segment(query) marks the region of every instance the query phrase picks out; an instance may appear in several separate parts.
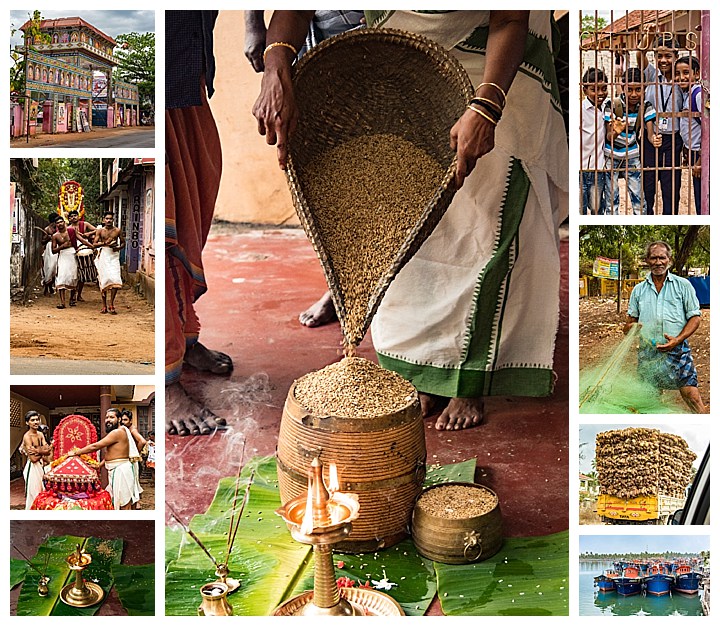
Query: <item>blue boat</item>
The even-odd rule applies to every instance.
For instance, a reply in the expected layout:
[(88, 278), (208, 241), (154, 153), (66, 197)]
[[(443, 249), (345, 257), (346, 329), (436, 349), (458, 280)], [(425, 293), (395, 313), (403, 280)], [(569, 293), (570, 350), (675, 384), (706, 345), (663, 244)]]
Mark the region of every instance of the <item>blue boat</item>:
[(701, 581), (703, 576), (701, 572), (695, 571), (690, 565), (680, 565), (675, 569), (674, 578), (673, 591), (689, 595), (693, 595), (698, 593), (700, 581)]
[(598, 591), (606, 593), (612, 592), (616, 592), (616, 585), (615, 581), (617, 577), (617, 573), (611, 569), (607, 569), (604, 574), (599, 575), (594, 578), (595, 585), (598, 587)]
[(615, 580), (618, 595), (629, 596), (641, 593), (643, 585), (643, 580), (639, 568), (633, 565), (625, 567), (622, 572)]
[(669, 594), (675, 579), (667, 570), (663, 565), (652, 565), (649, 569), (644, 579), (646, 593), (655, 596), (660, 596)]

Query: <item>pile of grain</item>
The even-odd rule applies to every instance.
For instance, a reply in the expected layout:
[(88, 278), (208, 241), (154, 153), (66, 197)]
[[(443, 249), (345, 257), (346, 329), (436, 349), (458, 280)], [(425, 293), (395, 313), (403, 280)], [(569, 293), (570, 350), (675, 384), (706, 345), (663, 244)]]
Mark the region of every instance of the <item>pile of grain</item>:
[(381, 134), (354, 138), (324, 153), (309, 164), (303, 173), (305, 199), (310, 207), (324, 248), (331, 259), (346, 311), (345, 320), (341, 319), (346, 346), (359, 345), (366, 328), (369, 301), (380, 280), (389, 270), (401, 246), (440, 186), (445, 172), (440, 164), (419, 147), (395, 135)]
[(427, 489), (418, 500), (416, 506), (426, 513), (433, 516), (448, 519), (467, 519), (486, 514), (495, 508), (498, 502), (495, 494), (480, 486), (456, 485), (451, 484)]
[(644, 496), (664, 495), (682, 497), (692, 475), (692, 463), (696, 457), (682, 437), (663, 433), (656, 429), (644, 428), (628, 428), (599, 433), (596, 438), (596, 466), (600, 488), (602, 493), (626, 499)]
[(366, 359), (359, 357), (347, 357), (316, 372), (307, 374), (296, 381), (294, 394), (297, 402), (311, 414), (360, 419), (385, 415), (401, 410), (412, 400), (415, 391), (412, 385), (396, 373), (389, 371)]

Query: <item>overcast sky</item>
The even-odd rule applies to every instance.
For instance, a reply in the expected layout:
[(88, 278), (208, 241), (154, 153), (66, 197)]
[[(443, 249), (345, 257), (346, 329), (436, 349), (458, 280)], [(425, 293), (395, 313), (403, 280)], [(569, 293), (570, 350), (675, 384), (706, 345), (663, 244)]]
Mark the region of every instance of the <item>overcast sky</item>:
[[(44, 10), (39, 8), (43, 19), (53, 19), (65, 17), (79, 17), (114, 39), (119, 35), (134, 32), (142, 33), (155, 31), (155, 11), (126, 11), (122, 10), (112, 11), (72, 10)], [(11, 27), (16, 30), (28, 20), (32, 10), (10, 10)], [(18, 31), (11, 37), (11, 45), (22, 44), (22, 33)]]
[(580, 472), (585, 473), (592, 471), (592, 461), (595, 455), (595, 437), (600, 432), (630, 427), (643, 428), (655, 428), (663, 432), (679, 435), (685, 439), (689, 447), (698, 456), (693, 465), (698, 468), (709, 442), (709, 430), (706, 425), (680, 424), (671, 425), (665, 424), (623, 424), (619, 425), (597, 424), (581, 424), (580, 429), (580, 444), (586, 443), (581, 448), (585, 458), (580, 460)]
[(697, 553), (701, 551), (710, 549), (710, 537), (703, 535), (683, 536), (653, 535), (649, 533), (644, 535), (611, 535), (579, 536), (579, 549), (580, 553), (588, 552), (614, 554), (621, 555), (645, 551), (650, 552), (660, 552), (671, 551), (681, 553)]

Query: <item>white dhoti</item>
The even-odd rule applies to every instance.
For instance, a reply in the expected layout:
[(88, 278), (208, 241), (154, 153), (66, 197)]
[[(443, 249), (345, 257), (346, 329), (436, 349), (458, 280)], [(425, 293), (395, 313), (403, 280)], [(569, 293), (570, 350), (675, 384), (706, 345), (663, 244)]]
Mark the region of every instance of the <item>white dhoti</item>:
[(114, 509), (118, 510), (127, 504), (139, 501), (140, 496), (137, 488), (137, 484), (135, 479), (134, 464), (126, 458), (106, 461), (105, 465), (108, 472), (108, 483), (107, 490), (110, 494), (112, 499)]
[[(372, 324), (372, 335), (380, 364), (403, 375), (421, 391), (447, 397), (476, 397), (484, 395), (546, 396), (553, 391), (553, 355), (559, 308), (560, 260), (558, 250), (558, 226), (567, 214), (568, 181), (566, 134), (561, 114), (551, 44), (553, 40), (550, 12), (531, 11), (524, 60), (507, 96), (507, 106), (495, 134), (495, 149), (481, 158), (432, 234), (391, 284)], [(423, 34), (452, 50), (476, 86), (483, 81), (490, 11), (424, 12), (389, 11), (379, 14), (380, 26), (399, 28)]]
[(57, 272), (55, 280), (56, 289), (68, 289), (72, 290), (76, 289), (78, 272), (77, 273), (76, 251), (72, 248), (66, 248), (59, 251), (57, 258)]
[(52, 252), (52, 242), (47, 242), (43, 255), (42, 278), (43, 285), (44, 284), (54, 283), (57, 272), (58, 260), (58, 256)]
[(30, 510), (35, 499), (39, 493), (43, 491), (44, 487), (43, 485), (44, 469), (41, 461), (33, 462), (28, 460), (24, 469), (23, 474), (25, 485), (26, 504), (25, 509)]
[(106, 246), (101, 248), (99, 254), (95, 260), (95, 265), (97, 269), (99, 286), (102, 292), (114, 288), (118, 289), (122, 288), (122, 282), (119, 258), (119, 253)]

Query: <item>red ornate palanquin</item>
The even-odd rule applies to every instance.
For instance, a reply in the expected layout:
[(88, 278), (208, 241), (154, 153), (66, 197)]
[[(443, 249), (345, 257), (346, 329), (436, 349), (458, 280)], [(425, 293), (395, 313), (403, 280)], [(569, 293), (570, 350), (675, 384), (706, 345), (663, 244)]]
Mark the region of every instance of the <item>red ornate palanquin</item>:
[(72, 450), (82, 448), (97, 441), (97, 432), (88, 418), (80, 415), (70, 415), (62, 419), (53, 433), (53, 460), (49, 469), (44, 478), (45, 490), (38, 495), (33, 503), (32, 508), (38, 510), (113, 510), (111, 495), (99, 483), (97, 453), (79, 456), (67, 456)]

